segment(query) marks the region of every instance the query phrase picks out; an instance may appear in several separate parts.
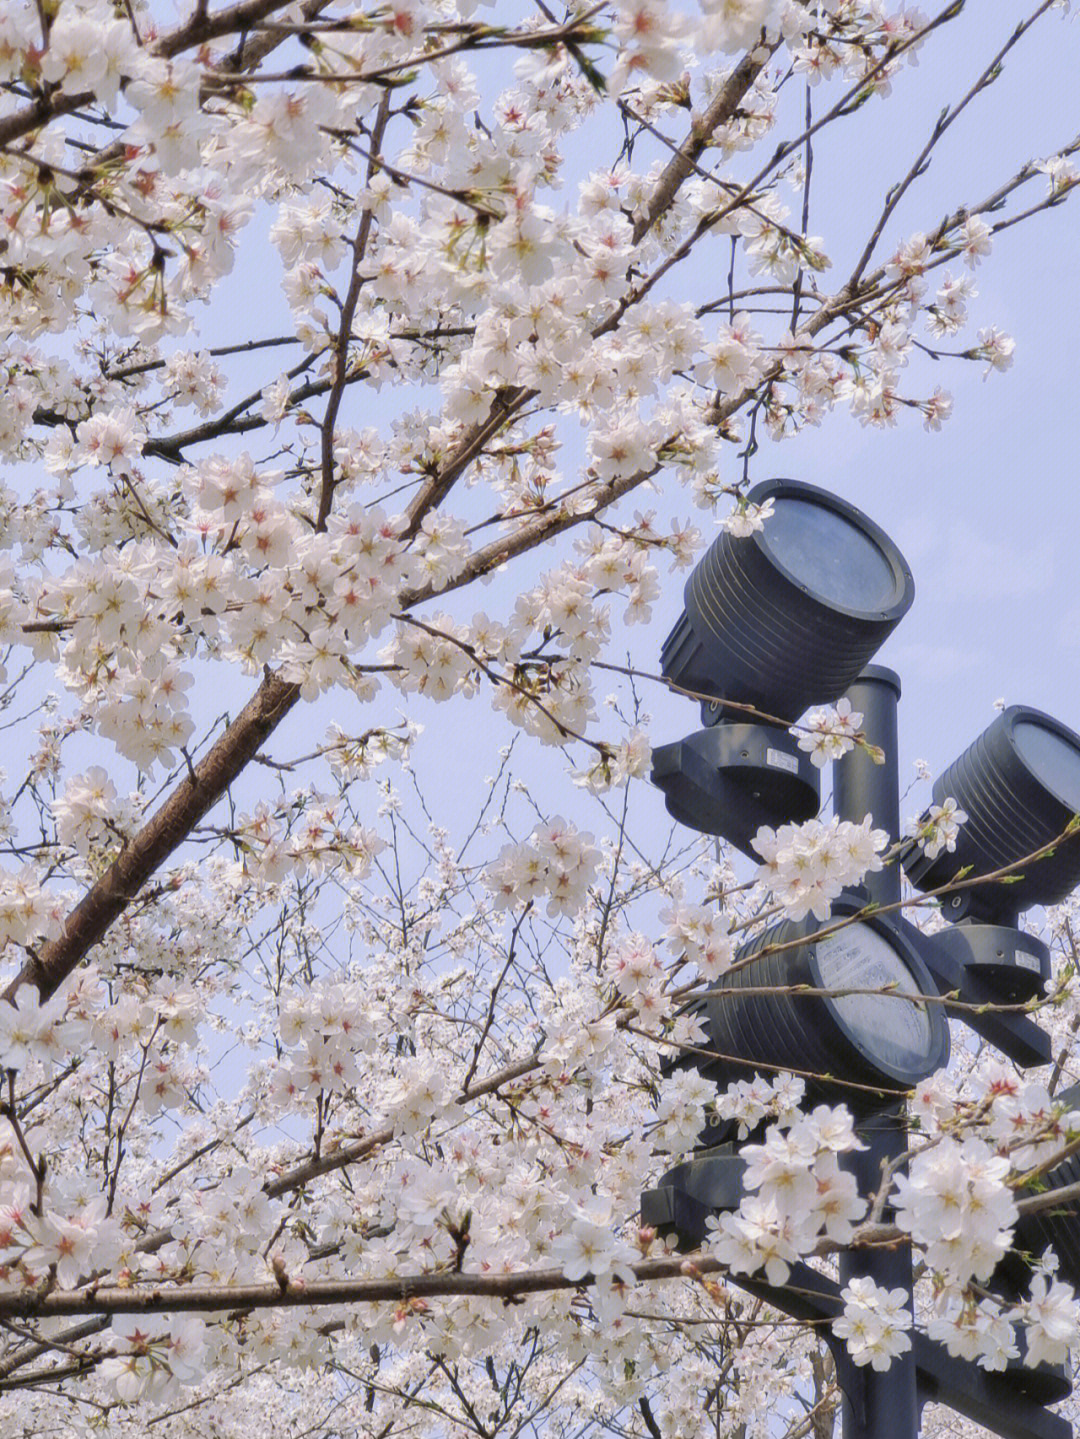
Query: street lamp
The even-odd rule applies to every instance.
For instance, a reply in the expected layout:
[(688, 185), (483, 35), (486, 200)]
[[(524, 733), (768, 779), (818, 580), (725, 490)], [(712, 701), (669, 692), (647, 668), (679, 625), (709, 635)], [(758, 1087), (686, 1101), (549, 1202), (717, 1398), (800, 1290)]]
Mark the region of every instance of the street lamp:
[[(897, 758), (898, 675), (868, 661), (910, 606), (914, 589), (907, 565), (889, 538), (856, 509), (814, 487), (777, 479), (750, 491), (750, 502), (774, 505), (761, 530), (741, 539), (726, 533), (715, 542), (686, 585), (685, 610), (662, 649), (662, 671), (674, 685), (702, 697), (703, 731), (654, 752), (654, 777), (673, 817), (697, 830), (721, 835), (746, 851), (758, 827), (813, 817), (819, 790), (787, 728), (811, 704), (832, 703), (844, 694), (862, 715), (866, 744), (841, 758), (834, 771), (834, 810), (841, 821), (872, 821), (896, 840), (900, 833)], [(861, 889), (834, 900), (829, 920), (776, 924), (741, 950), (735, 966), (696, 1001), (709, 1046), (680, 1058), (725, 1085), (750, 1073), (793, 1069), (806, 1077), (809, 1096), (849, 1103), (866, 1147), (846, 1157), (864, 1194), (902, 1164), (908, 1144), (904, 1093), (946, 1062), (949, 1038), (940, 997), (960, 993), (962, 1020), (1024, 1066), (1049, 1062), (1049, 1037), (1025, 1015), (999, 1011), (1002, 999), (1034, 994), (1049, 975), (1049, 955), (1037, 940), (1008, 927), (1021, 907), (1060, 899), (1080, 878), (1080, 844), (1069, 841), (1017, 883), (961, 890), (944, 914), (970, 922), (927, 937), (899, 915), (900, 873), (895, 863), (866, 875)], [(927, 889), (1011, 865), (1061, 835), (1080, 806), (1080, 738), (1035, 710), (1007, 713), (940, 778), (935, 802), (951, 796), (977, 822), (962, 827), (955, 853), (930, 859), (910, 845), (903, 862), (914, 885)], [(1062, 1439), (1070, 1428), (1042, 1406), (1068, 1392), (1063, 1376), (1035, 1370), (997, 1380), (917, 1334), (912, 1349), (882, 1374), (855, 1372), (841, 1345), (834, 1346), (844, 1399), (844, 1439), (915, 1439), (921, 1403), (937, 1398), (1011, 1439)], [(739, 1204), (744, 1161), (723, 1148), (733, 1127), (716, 1121), (701, 1142), (708, 1153), (670, 1171), (642, 1200), (642, 1218), (700, 1244), (711, 1212)], [(789, 1287), (777, 1291), (751, 1276), (744, 1285), (797, 1317), (829, 1325), (839, 1312), (841, 1285), (866, 1275), (886, 1289), (912, 1290), (911, 1252), (899, 1249), (840, 1254), (840, 1284), (796, 1264)], [(1066, 1248), (1080, 1280), (1080, 1244)], [(743, 721), (745, 706), (761, 712)]]

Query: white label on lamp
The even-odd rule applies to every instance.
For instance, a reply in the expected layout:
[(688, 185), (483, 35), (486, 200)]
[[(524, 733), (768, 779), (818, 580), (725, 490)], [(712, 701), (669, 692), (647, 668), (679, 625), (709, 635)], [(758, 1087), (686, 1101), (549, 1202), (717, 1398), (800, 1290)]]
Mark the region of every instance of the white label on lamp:
[(1014, 955), (1015, 964), (1033, 972), (1041, 972), (1041, 964), (1038, 957), (1025, 951), (1017, 950)]
[(785, 754), (770, 747), (766, 751), (766, 765), (784, 770), (790, 773), (798, 773), (798, 761), (796, 757)]

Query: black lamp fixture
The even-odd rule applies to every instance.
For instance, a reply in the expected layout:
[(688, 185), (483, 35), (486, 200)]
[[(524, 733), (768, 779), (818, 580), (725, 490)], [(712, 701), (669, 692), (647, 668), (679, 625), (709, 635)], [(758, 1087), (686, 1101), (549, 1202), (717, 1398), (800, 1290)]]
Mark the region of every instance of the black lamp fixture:
[(959, 877), (975, 879), (1016, 865), (1017, 861), (1052, 845), (1054, 851), (995, 881), (973, 884), (942, 897), (943, 913), (955, 926), (935, 937), (939, 947), (966, 971), (986, 983), (1001, 1000), (1030, 1000), (1043, 988), (1050, 975), (1049, 951), (1043, 943), (1015, 928), (1021, 911), (1061, 900), (1080, 883), (1080, 831), (1065, 835), (1072, 821), (1080, 812), (1080, 737), (1051, 716), (1025, 706), (1009, 706), (936, 780), (932, 792), (936, 805), (951, 796), (968, 817), (959, 830), (953, 851), (943, 851), (930, 860), (915, 843), (909, 846), (902, 860), (911, 883), (921, 890), (938, 890)]
[[(947, 1063), (950, 1033), (940, 1004), (925, 999), (936, 994), (935, 984), (906, 925), (887, 913), (852, 919), (865, 907), (865, 896), (845, 893), (831, 903), (831, 919), (823, 924), (813, 916), (772, 926), (741, 949), (736, 966), (695, 1003), (706, 1030), (708, 1057), (698, 1052), (684, 1060), (723, 1087), (737, 1080), (786, 1070), (807, 1075), (807, 1095), (813, 1102), (845, 1103), (858, 1118), (892, 1104)], [(710, 1147), (732, 1140), (735, 1125), (712, 1122), (701, 1141)]]
[[(810, 705), (837, 701), (906, 613), (915, 594), (910, 569), (890, 538), (857, 508), (819, 488), (789, 479), (772, 479), (752, 488), (747, 499), (755, 505), (773, 504), (762, 528), (743, 538), (724, 531), (696, 567), (685, 587), (684, 611), (662, 648), (661, 671), (673, 684), (701, 696), (704, 730), (654, 751), (654, 781), (664, 791), (669, 812), (681, 822), (708, 833), (721, 834), (746, 852), (759, 827), (812, 819), (820, 805), (819, 773), (786, 730)], [(748, 706), (773, 719), (744, 718), (737, 706)]]

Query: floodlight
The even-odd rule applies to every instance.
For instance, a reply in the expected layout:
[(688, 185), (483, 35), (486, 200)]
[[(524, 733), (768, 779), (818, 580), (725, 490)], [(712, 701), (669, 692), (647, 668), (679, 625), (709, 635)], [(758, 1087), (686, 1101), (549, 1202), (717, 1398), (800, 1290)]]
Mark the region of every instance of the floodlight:
[[(968, 817), (959, 829), (954, 852), (942, 851), (931, 861), (913, 844), (903, 858), (908, 877), (917, 888), (928, 890), (948, 885), (962, 870), (974, 877), (1004, 869), (1057, 840), (1080, 810), (1080, 737), (1058, 721), (1030, 707), (1008, 707), (937, 779), (932, 792), (936, 804), (951, 796)], [(1080, 833), (1059, 842), (1053, 853), (1034, 861), (1006, 879), (965, 888), (943, 900), (945, 917), (952, 919), (972, 918), (988, 925), (1014, 926), (1019, 913), (1033, 906), (1057, 903), (1080, 883)]]
[[(810, 917), (773, 926), (739, 952), (740, 964), (695, 1002), (706, 1029), (708, 1054), (683, 1059), (723, 1086), (760, 1072), (769, 1075), (786, 1070), (807, 1075), (807, 1092), (814, 1101), (846, 1102), (856, 1116), (876, 1113), (944, 1065), (949, 1053), (948, 1030), (939, 1003), (925, 1003), (923, 996), (938, 996), (934, 981), (904, 927), (885, 914), (853, 919), (863, 904), (859, 897), (845, 894), (833, 903), (831, 920), (823, 922)], [(730, 1138), (729, 1126), (719, 1122), (711, 1126), (703, 1142), (716, 1145)], [(801, 988), (831, 993), (810, 995), (796, 991)]]
[(748, 705), (792, 723), (809, 705), (835, 702), (845, 691), (909, 609), (915, 591), (907, 562), (887, 535), (855, 507), (819, 488), (789, 479), (772, 479), (752, 488), (747, 499), (758, 506), (771, 499), (774, 508), (761, 529), (744, 538), (723, 532), (693, 571), (684, 591), (684, 612), (662, 647), (662, 674), (680, 687), (709, 696), (714, 701), (705, 722), (717, 719), (723, 699)]

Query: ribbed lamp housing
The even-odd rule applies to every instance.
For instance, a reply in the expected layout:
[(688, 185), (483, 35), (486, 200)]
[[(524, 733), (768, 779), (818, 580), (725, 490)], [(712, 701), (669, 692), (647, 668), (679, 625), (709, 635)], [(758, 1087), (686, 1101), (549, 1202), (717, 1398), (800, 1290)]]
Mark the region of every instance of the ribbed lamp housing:
[(744, 538), (723, 531), (696, 567), (685, 587), (684, 612), (663, 646), (661, 664), (664, 675), (687, 690), (748, 705), (792, 722), (810, 705), (835, 702), (848, 688), (910, 607), (915, 592), (910, 570), (893, 541), (855, 507), (816, 487), (786, 479), (773, 479), (755, 487), (747, 498), (756, 505), (772, 498), (775, 510), (761, 529)]
[[(1012, 706), (1005, 710), (936, 780), (932, 792), (936, 804), (953, 797), (968, 817), (959, 829), (954, 852), (943, 851), (932, 862), (914, 845), (904, 855), (904, 868), (915, 887), (928, 891), (947, 884), (965, 867), (975, 876), (1010, 866), (1062, 836), (1072, 817), (1080, 811), (1080, 737), (1052, 717), (1026, 706)], [(1057, 903), (1080, 882), (1080, 832), (1058, 843), (1054, 853), (1023, 867), (1014, 883), (994, 882), (958, 892), (955, 910), (995, 924), (1013, 924), (1018, 913), (1033, 906)], [(954, 912), (946, 901), (946, 914)]]
[[(714, 1059), (691, 1053), (679, 1063), (695, 1067), (722, 1087), (758, 1073), (771, 1077), (785, 1069), (805, 1076), (809, 1101), (848, 1104), (855, 1114), (871, 1114), (946, 1064), (949, 1051), (948, 1031), (938, 1004), (908, 1005), (894, 993), (851, 994), (855, 991), (899, 988), (900, 992), (936, 996), (936, 988), (918, 953), (899, 927), (884, 916), (865, 919), (823, 940), (796, 943), (830, 926), (812, 918), (781, 922), (739, 951), (740, 965), (696, 1001)], [(818, 947), (829, 944), (846, 948), (846, 956), (826, 962)], [(834, 906), (835, 917), (858, 910), (860, 901), (841, 899)], [(723, 1126), (715, 1126), (705, 1142), (720, 1143), (730, 1137)], [(798, 985), (814, 990), (837, 990), (837, 995), (790, 993)], [(789, 944), (793, 947), (759, 955), (759, 950)], [(888, 972), (880, 971), (882, 955), (887, 959)]]

